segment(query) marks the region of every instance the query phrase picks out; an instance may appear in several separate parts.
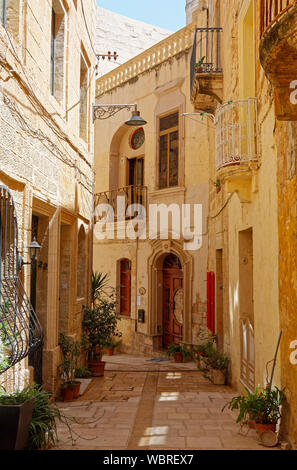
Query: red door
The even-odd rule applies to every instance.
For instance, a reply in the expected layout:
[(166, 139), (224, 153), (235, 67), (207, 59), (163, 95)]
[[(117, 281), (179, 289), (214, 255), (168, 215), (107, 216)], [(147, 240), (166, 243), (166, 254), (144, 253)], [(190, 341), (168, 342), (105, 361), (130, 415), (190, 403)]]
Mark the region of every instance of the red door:
[(163, 346), (166, 348), (173, 343), (177, 343), (181, 342), (183, 334), (183, 273), (179, 259), (174, 255), (170, 255), (164, 260), (163, 275)]

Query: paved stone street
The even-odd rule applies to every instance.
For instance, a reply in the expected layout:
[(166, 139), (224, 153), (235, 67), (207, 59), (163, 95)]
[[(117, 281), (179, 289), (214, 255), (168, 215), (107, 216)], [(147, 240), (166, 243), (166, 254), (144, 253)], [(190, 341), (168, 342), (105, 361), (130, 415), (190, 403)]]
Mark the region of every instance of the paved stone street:
[(58, 403), (59, 408), (65, 415), (76, 419), (76, 423), (71, 423), (72, 440), (67, 426), (58, 424), (59, 445), (55, 449), (108, 450), (123, 449), (140, 450), (166, 449), (168, 450), (199, 449), (207, 450), (211, 449), (260, 450), (265, 448), (259, 444), (255, 431), (241, 428), (236, 424), (234, 415), (227, 409), (223, 414), (220, 409), (237, 393), (227, 386), (215, 386), (198, 371), (194, 363), (176, 364), (171, 361), (157, 362), (149, 362), (149, 358), (140, 358), (122, 355), (103, 358), (107, 361), (105, 377), (93, 379), (82, 397), (71, 403)]

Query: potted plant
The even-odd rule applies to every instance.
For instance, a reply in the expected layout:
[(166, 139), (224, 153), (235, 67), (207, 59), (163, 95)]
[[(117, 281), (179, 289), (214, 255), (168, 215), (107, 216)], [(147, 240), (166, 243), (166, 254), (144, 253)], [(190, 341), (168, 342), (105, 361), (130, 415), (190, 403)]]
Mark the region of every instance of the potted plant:
[(285, 398), (284, 390), (280, 390), (277, 386), (272, 390), (269, 388), (263, 391), (260, 390), (260, 385), (256, 389), (255, 393), (251, 393), (246, 387), (246, 395), (234, 397), (231, 401), (226, 404), (222, 410), (223, 412), (226, 407), (232, 410), (238, 410), (237, 423), (241, 423), (245, 424), (251, 422), (255, 423), (255, 427), (260, 437), (264, 431), (269, 430), (275, 432), (276, 430), (276, 426), (281, 417), (281, 406), (283, 405)]
[(183, 363), (186, 358), (188, 357), (192, 357), (191, 353), (186, 346), (180, 343), (181, 344), (172, 344), (168, 347), (167, 351), (167, 355), (170, 357), (174, 357), (175, 362), (178, 363)]
[(88, 378), (91, 376), (91, 372), (86, 368), (82, 367), (77, 367), (75, 370), (75, 378), (79, 379), (83, 379)]
[(80, 386), (80, 382), (75, 379), (75, 371), (81, 352), (81, 346), (79, 342), (74, 340), (70, 337), (67, 337), (65, 334), (61, 333), (59, 335), (59, 343), (63, 357), (63, 361), (58, 367), (60, 374), (62, 382), (62, 395), (64, 401), (71, 401), (75, 398), (79, 397)]
[(195, 71), (198, 72), (198, 73), (203, 71), (203, 67), (202, 66), (204, 62), (206, 57), (204, 56), (198, 61), (199, 62), (195, 64)]
[(113, 356), (114, 354), (114, 350), (118, 347), (122, 340), (116, 341), (114, 339), (110, 339), (106, 346), (106, 352), (108, 356)]
[(30, 394), (30, 389), (26, 388), (22, 391), (17, 391), (13, 393), (7, 393), (3, 387), (0, 396), (0, 450), (24, 450), (28, 438), (29, 428), (31, 422), (34, 404), (34, 398)]
[(211, 381), (216, 385), (224, 385), (226, 382), (230, 360), (229, 357), (221, 353), (216, 349), (216, 348), (212, 347), (207, 349), (207, 362), (211, 372), (210, 377)]
[(219, 178), (214, 182), (213, 183), (216, 189), (216, 193), (219, 193), (221, 191), (222, 185), (221, 181)]
[(52, 402), (52, 398), (50, 394), (37, 385), (33, 384), (30, 388), (30, 394), (34, 399), (34, 404), (31, 422), (30, 422), (28, 438), (26, 445), (26, 450), (46, 450), (54, 446), (57, 441), (57, 421), (63, 420), (59, 410)]
[(208, 351), (211, 345), (209, 343), (207, 344), (203, 344), (195, 347), (193, 351), (194, 355), (194, 358), (198, 366), (199, 370), (204, 371), (208, 370), (209, 366), (208, 361)]
[(102, 359), (103, 352), (110, 342), (110, 338), (121, 337), (122, 335), (117, 329), (119, 315), (116, 310), (117, 302), (115, 289), (108, 286), (108, 277), (101, 273), (93, 273), (92, 282), (92, 306), (84, 308), (83, 320), (82, 325), (84, 332), (83, 340), (86, 348), (88, 359), (88, 367), (93, 376), (100, 376), (104, 375), (105, 362)]

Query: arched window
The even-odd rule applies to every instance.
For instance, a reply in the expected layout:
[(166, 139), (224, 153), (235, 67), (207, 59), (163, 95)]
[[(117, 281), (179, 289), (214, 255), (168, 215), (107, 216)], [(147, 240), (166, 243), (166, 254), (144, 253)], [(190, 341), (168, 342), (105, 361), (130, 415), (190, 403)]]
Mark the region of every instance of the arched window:
[(78, 235), (78, 246), (77, 269), (77, 298), (85, 298), (86, 276), (86, 237), (85, 230), (83, 226), (81, 226)]
[(120, 262), (120, 297), (119, 301), (120, 307), (120, 314), (126, 316), (130, 316), (131, 312), (131, 261), (127, 259), (121, 259)]

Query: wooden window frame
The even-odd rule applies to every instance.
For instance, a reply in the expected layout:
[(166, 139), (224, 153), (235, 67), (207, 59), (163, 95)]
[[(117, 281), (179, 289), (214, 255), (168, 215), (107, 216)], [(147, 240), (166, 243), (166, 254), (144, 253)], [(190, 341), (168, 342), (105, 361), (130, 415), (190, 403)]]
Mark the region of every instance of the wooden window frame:
[(145, 157), (143, 154), (136, 157), (127, 158), (126, 161), (127, 165), (126, 166), (126, 182), (127, 186), (130, 186), (129, 181), (130, 163), (131, 160), (143, 160), (143, 172), (142, 176), (143, 182), (142, 186), (146, 185), (145, 184)]
[[(181, 151), (180, 138), (180, 123), (179, 108), (176, 109), (158, 116), (158, 157), (157, 176), (158, 174), (157, 182), (157, 186), (159, 190), (164, 190), (179, 187), (180, 183), (180, 155)], [(178, 132), (178, 169), (177, 167), (178, 175), (178, 180), (176, 185), (170, 186), (170, 145), (170, 134), (175, 133), (173, 132)], [(169, 136), (168, 137), (167, 162), (167, 185), (163, 187), (160, 187), (160, 150), (161, 137), (165, 135)], [(164, 118), (175, 114), (179, 115), (178, 116), (178, 125), (168, 129), (161, 131), (160, 128), (161, 120)]]
[[(120, 315), (124, 317), (130, 317), (131, 315), (131, 270), (132, 272), (131, 266), (131, 262), (132, 261), (127, 258), (122, 258), (124, 259), (119, 260), (119, 272), (120, 286), (119, 311)], [(123, 292), (124, 288), (128, 290), (128, 308), (127, 310), (123, 310), (122, 300), (123, 296)], [(129, 282), (128, 286), (123, 286), (122, 283), (122, 274), (124, 273), (128, 273), (129, 275)], [(124, 271), (123, 267), (123, 263), (127, 263), (128, 261), (130, 268), (130, 269), (126, 271)]]

